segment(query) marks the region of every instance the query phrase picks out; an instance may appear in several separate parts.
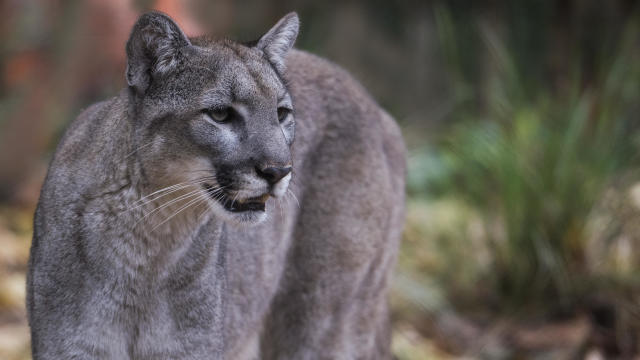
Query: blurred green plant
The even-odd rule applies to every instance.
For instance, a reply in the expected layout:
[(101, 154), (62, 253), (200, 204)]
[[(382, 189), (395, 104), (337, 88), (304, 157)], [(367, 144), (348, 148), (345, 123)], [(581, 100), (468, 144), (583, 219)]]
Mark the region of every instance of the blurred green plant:
[[(452, 199), (473, 210), (463, 221), (467, 226), (448, 227), (445, 231), (429, 235), (429, 241), (441, 243), (438, 255), (446, 258), (428, 270), (444, 279), (445, 287), (452, 291), (486, 295), (499, 307), (544, 304), (545, 309), (557, 310), (574, 305), (587, 294), (597, 291), (600, 283), (588, 261), (588, 248), (593, 236), (591, 224), (592, 214), (609, 190), (616, 187), (621, 191), (632, 184), (619, 181), (638, 169), (640, 148), (639, 118), (640, 80), (639, 30), (637, 22), (630, 22), (617, 45), (617, 51), (586, 76), (576, 57), (564, 85), (559, 87), (540, 79), (526, 79), (539, 65), (513, 55), (513, 44), (502, 40), (498, 32), (485, 24), (477, 24), (476, 33), (485, 51), (472, 56), (487, 56), (485, 78), (479, 86), (465, 64), (465, 44), (470, 39), (468, 26), (463, 26), (461, 36), (446, 7), (437, 7), (435, 13), (444, 53), (449, 67), (457, 105), (451, 116), (455, 124), (446, 132), (439, 147), (416, 150), (410, 160), (409, 189), (412, 198), (428, 197), (436, 206)], [(475, 259), (478, 241), (482, 243), (490, 259)], [(472, 231), (472, 223), (479, 219), (480, 231)], [(410, 229), (405, 237), (415, 239)], [(451, 271), (472, 276), (450, 275)], [(637, 275), (640, 266), (630, 269)]]

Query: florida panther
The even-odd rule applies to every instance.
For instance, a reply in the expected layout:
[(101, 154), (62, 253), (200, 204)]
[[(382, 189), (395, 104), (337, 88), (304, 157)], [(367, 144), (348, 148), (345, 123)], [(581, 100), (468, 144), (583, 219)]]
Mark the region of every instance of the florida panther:
[(300, 24), (295, 12), (287, 15), (257, 41), (248, 43), (206, 37), (188, 38), (167, 15), (154, 12), (143, 15), (136, 23), (127, 44), (126, 87), (117, 96), (89, 107), (69, 126), (54, 154), (37, 208), (28, 277), (28, 305), (34, 359), (390, 359), (390, 331), (387, 304), (388, 277), (394, 262), (403, 223), (405, 162), (403, 142), (397, 125), (344, 70), (309, 53), (292, 49)]

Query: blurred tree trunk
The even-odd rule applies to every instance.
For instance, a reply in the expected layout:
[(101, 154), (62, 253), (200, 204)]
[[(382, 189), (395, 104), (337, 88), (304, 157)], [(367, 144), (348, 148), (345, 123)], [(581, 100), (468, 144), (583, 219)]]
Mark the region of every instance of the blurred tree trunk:
[[(34, 15), (40, 26), (32, 26), (29, 30), (37, 29), (36, 39), (45, 39), (24, 44), (15, 44), (3, 52), (2, 93), (13, 93), (17, 102), (7, 111), (2, 111), (5, 117), (0, 123), (0, 200), (32, 203), (36, 201), (43, 174), (43, 157), (53, 146), (63, 128), (79, 114), (80, 107), (115, 94), (124, 84), (125, 46), (130, 30), (138, 15), (130, 0), (90, 1), (77, 1), (55, 1), (32, 4), (16, 2), (4, 4), (3, 14), (10, 18), (27, 18)], [(187, 9), (190, 2), (179, 2), (168, 0), (160, 0), (149, 5), (172, 16), (188, 35), (199, 35), (201, 30), (193, 20)], [(14, 33), (19, 30), (5, 25), (2, 34), (2, 40), (23, 38)], [(49, 24), (46, 20), (56, 19)]]
[[(14, 44), (17, 51), (7, 55), (7, 62), (14, 65), (5, 67), (4, 80), (12, 79), (10, 84), (3, 84), (3, 88), (12, 85), (11, 91), (18, 93), (16, 103), (3, 121), (0, 136), (0, 196), (5, 199), (13, 197), (20, 184), (24, 183), (47, 146), (55, 127), (52, 121), (64, 100), (64, 96), (75, 73), (73, 68), (63, 78), (60, 73), (65, 61), (75, 63), (72, 55), (67, 59), (62, 59), (53, 52), (59, 50), (68, 51), (77, 28), (77, 14), (80, 7), (77, 1), (70, 1), (62, 5), (53, 1), (41, 6), (40, 12), (28, 9), (15, 2), (9, 11), (13, 12), (12, 16), (21, 17), (40, 15), (35, 21), (43, 20), (43, 14), (57, 14), (59, 19), (54, 25), (44, 22), (39, 35), (45, 40), (41, 43)], [(36, 60), (26, 62), (25, 53), (29, 53)], [(10, 32), (6, 36), (11, 37), (14, 33)], [(17, 32), (25, 29), (11, 29)], [(16, 69), (20, 69), (20, 73), (15, 73)]]

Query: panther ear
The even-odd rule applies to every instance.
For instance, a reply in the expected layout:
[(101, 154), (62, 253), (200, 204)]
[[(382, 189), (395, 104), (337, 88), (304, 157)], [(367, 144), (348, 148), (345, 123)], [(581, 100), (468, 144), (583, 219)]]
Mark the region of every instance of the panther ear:
[(293, 46), (297, 37), (299, 29), (299, 20), (298, 16), (295, 12), (291, 12), (278, 21), (276, 25), (271, 28), (265, 35), (261, 37), (256, 46), (259, 49), (263, 51), (267, 58), (276, 68), (281, 74), (285, 69), (285, 57), (287, 53)]
[(130, 37), (126, 45), (127, 62), (126, 79), (129, 86), (133, 88), (140, 94), (145, 92), (154, 77), (161, 76), (174, 70), (181, 58), (181, 50), (190, 44), (188, 39), (173, 20), (166, 15), (158, 12), (150, 12), (141, 16), (133, 27)]

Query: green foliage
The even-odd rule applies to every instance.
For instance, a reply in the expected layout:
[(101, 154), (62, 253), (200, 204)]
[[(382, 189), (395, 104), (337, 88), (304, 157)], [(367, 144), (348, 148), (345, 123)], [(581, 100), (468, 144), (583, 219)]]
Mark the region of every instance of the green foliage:
[[(469, 245), (481, 240), (489, 253), (489, 265), (483, 265), (467, 251), (441, 251), (449, 265), (445, 268), (467, 269), (494, 298), (501, 305), (519, 305), (540, 302), (551, 308), (574, 304), (587, 291), (593, 291), (598, 284), (587, 260), (592, 214), (611, 186), (625, 186), (618, 180), (638, 168), (639, 143), (638, 100), (640, 96), (640, 61), (637, 49), (639, 37), (637, 24), (631, 23), (626, 30), (615, 54), (587, 76), (576, 59), (567, 84), (559, 88), (541, 81), (521, 81), (538, 66), (516, 56), (495, 31), (480, 24), (477, 29), (486, 50), (488, 69), (482, 85), (465, 75), (464, 55), (466, 36), (456, 36), (457, 28), (446, 10), (440, 8), (436, 11), (437, 22), (458, 100), (452, 119), (456, 123), (445, 134), (438, 150), (422, 150), (415, 153), (410, 162), (409, 190), (412, 196), (425, 195), (432, 199), (457, 199), (473, 209), (475, 215), (465, 218), (468, 223), (476, 217), (481, 218), (482, 230), (475, 241), (470, 231), (431, 235), (434, 242), (444, 237), (450, 242)], [(461, 283), (448, 281), (450, 291)]]

